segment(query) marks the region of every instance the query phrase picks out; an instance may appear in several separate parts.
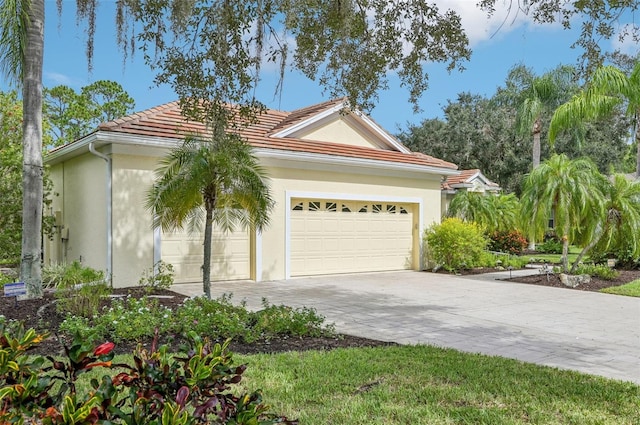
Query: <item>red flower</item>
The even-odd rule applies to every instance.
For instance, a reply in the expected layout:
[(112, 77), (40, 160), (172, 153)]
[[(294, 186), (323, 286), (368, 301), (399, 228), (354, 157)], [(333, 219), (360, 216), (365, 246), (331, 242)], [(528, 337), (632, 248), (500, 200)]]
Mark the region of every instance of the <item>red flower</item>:
[(108, 354), (112, 351), (115, 346), (115, 344), (111, 342), (106, 342), (102, 344), (95, 348), (94, 352), (94, 356), (100, 356)]

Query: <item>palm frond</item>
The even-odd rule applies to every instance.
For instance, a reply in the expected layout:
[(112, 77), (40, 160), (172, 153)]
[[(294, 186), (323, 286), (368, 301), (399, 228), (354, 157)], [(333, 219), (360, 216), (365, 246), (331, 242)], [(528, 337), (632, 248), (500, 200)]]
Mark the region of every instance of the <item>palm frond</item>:
[(31, 0), (0, 0), (0, 71), (13, 83), (20, 85), (22, 80), (24, 58), (26, 46), (27, 30), (29, 26), (29, 9), (31, 4)]

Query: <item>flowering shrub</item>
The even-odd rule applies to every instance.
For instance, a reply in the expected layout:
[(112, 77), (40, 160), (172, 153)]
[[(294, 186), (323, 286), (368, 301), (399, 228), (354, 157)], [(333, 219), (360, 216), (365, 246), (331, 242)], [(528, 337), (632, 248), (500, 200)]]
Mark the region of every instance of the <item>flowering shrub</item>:
[(527, 246), (527, 240), (522, 234), (522, 233), (516, 230), (511, 230), (509, 231), (495, 231), (490, 234), (489, 250), (507, 253), (514, 255), (520, 255)]
[[(259, 392), (237, 395), (231, 392), (232, 386), (241, 382), (246, 365), (234, 366), (228, 349), (228, 342), (214, 346), (191, 332), (187, 355), (170, 355), (167, 346), (156, 348), (155, 341), (150, 350), (139, 348), (133, 353), (133, 364), (112, 364), (114, 343), (107, 342), (95, 347), (83, 340), (74, 340), (70, 346), (65, 348), (65, 357), (59, 360), (49, 356), (26, 356), (26, 351), (42, 340), (47, 335), (39, 335), (32, 329), (26, 330), (19, 324), (7, 323), (0, 317), (0, 423), (24, 423), (25, 419), (46, 425), (70, 424), (117, 424), (188, 425), (216, 423), (221, 424), (294, 424), (298, 423), (268, 412)], [(105, 373), (101, 379), (91, 379), (92, 390), (85, 395), (75, 391), (79, 375), (96, 368), (105, 368), (108, 372), (117, 367), (120, 373)]]

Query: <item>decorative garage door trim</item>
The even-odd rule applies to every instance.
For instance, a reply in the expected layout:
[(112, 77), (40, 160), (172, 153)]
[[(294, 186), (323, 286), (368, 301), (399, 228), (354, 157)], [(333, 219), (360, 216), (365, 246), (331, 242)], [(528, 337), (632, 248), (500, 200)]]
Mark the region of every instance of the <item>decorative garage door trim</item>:
[(414, 214), (417, 214), (418, 229), (423, 229), (423, 202), (422, 198), (416, 197), (401, 197), (340, 193), (308, 192), (304, 191), (286, 191), (285, 226), (285, 279), (291, 278), (291, 229), (292, 199), (330, 200), (352, 202), (382, 203), (405, 204), (412, 204), (418, 207)]

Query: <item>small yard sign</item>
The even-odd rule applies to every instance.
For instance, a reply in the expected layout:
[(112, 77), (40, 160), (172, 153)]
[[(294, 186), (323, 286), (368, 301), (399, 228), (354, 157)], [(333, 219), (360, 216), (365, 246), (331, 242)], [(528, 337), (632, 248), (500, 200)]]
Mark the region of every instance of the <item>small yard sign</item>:
[(6, 283), (4, 286), (4, 293), (5, 297), (17, 296), (26, 295), (26, 287), (24, 282), (17, 282), (15, 283)]

